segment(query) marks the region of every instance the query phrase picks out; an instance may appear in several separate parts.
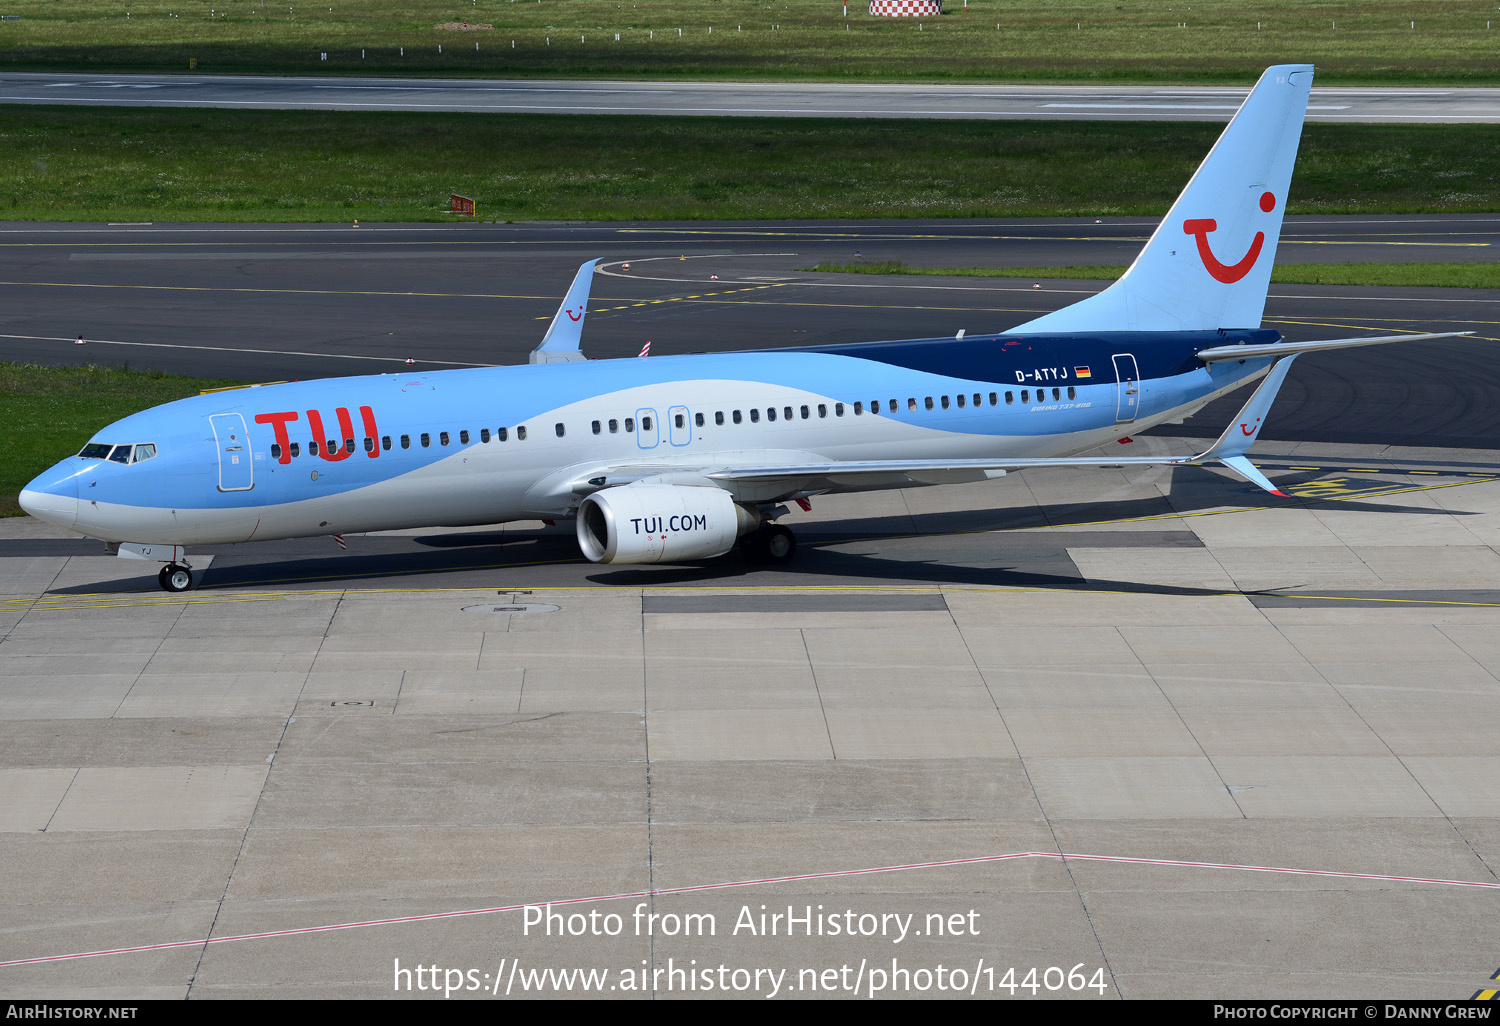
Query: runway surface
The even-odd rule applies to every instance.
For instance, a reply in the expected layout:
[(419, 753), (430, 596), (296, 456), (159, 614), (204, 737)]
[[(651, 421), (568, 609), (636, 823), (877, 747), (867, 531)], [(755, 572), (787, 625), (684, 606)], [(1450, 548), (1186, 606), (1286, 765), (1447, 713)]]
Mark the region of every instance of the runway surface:
[[(1267, 322), (1295, 339), (1386, 330), (1475, 330), (1486, 339), (1302, 358), (1255, 459), (1292, 497), (1279, 501), (1209, 468), (1029, 471), (993, 483), (823, 498), (792, 519), (803, 545), (790, 567), (755, 567), (735, 557), (681, 567), (604, 567), (583, 563), (565, 525), (419, 531), (232, 546), (194, 553), (201, 586), (177, 597), (155, 590), (155, 564), (127, 562), (27, 518), (0, 521), (0, 992), (7, 998), (416, 997), (546, 994), (699, 995), (1465, 999), (1493, 985), (1500, 856), (1500, 749), (1492, 719), (1500, 687), (1500, 410), (1495, 292), (1274, 287)], [(828, 257), (948, 264), (1126, 263), (1152, 226), (1084, 221), (851, 225), (0, 226), (0, 358), (95, 360), (261, 379), (524, 361), (580, 261), (602, 255), (584, 346), (601, 357), (652, 354), (991, 330), (1069, 302), (1098, 283), (840, 277), (797, 270)], [(1282, 260), (1335, 249), (1346, 260), (1492, 259), (1496, 218), (1298, 219), (1283, 241)], [(1134, 438), (1128, 452), (1186, 452), (1223, 424), (1207, 414), (1177, 430)]]
[[(0, 75), (0, 103), (343, 110), (416, 110), (526, 113), (654, 114), (672, 116), (747, 116), (984, 119), (1088, 119), (1228, 121), (1250, 88), (1182, 86), (1033, 86), (915, 85), (737, 82), (520, 81), (486, 80), (174, 75), (115, 75), (6, 72)], [(1307, 120), (1358, 123), (1500, 123), (1500, 88), (1315, 87), (1307, 113)]]

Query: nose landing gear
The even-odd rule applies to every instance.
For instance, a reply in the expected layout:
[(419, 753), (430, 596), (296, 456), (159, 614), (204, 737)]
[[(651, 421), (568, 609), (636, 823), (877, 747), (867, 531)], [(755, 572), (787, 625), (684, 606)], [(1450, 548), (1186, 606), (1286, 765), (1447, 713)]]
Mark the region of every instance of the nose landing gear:
[(184, 592), (190, 589), (193, 583), (192, 573), (188, 566), (176, 563), (172, 563), (163, 567), (158, 576), (159, 583), (163, 590), (175, 593)]

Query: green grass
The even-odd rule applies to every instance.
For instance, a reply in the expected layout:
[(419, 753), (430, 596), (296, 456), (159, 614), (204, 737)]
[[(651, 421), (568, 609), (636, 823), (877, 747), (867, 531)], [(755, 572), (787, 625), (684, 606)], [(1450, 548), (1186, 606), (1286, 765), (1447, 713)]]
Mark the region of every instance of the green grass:
[[(1282, 264), (1273, 269), (1271, 281), (1275, 284), (1357, 285), (1388, 287), (1433, 287), (1500, 288), (1500, 265), (1487, 263), (1402, 263), (1396, 264), (1352, 263), (1348, 264)], [(1051, 279), (1117, 279), (1126, 271), (1126, 266), (920, 268), (908, 266), (903, 261), (876, 261), (850, 264), (825, 261), (807, 270), (816, 272)]]
[(76, 453), (94, 433), (115, 420), (155, 405), (197, 394), (201, 389), (235, 384), (227, 381), (205, 381), (161, 374), (94, 366), (55, 368), (0, 362), (0, 424), (4, 424), (4, 445), (0, 447), (0, 516), (22, 515), (16, 500), (20, 489), (32, 478), (66, 456)]
[(779, 79), (965, 81), (1098, 80), (1251, 82), (1267, 64), (1315, 62), (1322, 82), (1467, 84), (1500, 82), (1500, 13), (1489, 0), (1257, 0), (1197, 0), (1189, 6), (1137, 0), (1100, 4), (1086, 0), (968, 0), (949, 0), (943, 17), (919, 19), (870, 18), (867, 2), (849, 3), (847, 20), (837, 0), (768, 3), (764, 0), (545, 0), (541, 3), (505, 0), (323, 0), (309, 3), (245, 0), (9, 0), (3, 11), (20, 20), (0, 22), (0, 68), (183, 71), (195, 57), (200, 72)]
[[(1157, 215), (1166, 210), (1222, 129), (1214, 124), (705, 118), (119, 109), (14, 106), (0, 120), (0, 220), (237, 221), (442, 220), (450, 191), (475, 197), (482, 220), (618, 220)], [(1492, 126), (1312, 125), (1306, 127), (1291, 194), (1293, 213), (1488, 211), (1500, 209), (1500, 132)]]

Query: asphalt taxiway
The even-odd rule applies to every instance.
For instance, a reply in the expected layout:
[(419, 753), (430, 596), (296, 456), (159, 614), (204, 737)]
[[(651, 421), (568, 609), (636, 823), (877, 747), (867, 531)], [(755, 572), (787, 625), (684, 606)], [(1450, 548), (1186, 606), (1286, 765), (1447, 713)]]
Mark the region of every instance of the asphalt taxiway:
[[(794, 519), (803, 545), (793, 566), (600, 567), (581, 561), (564, 526), (419, 531), (215, 548), (194, 592), (157, 592), (153, 565), (130, 563), (29, 519), (0, 523), (0, 993), (8, 997), (434, 997), (409, 970), (437, 966), (456, 997), (510, 996), (567, 990), (555, 973), (594, 968), (611, 996), (872, 994), (985, 996), (1466, 998), (1492, 985), (1500, 862), (1500, 747), (1492, 724), (1500, 674), (1500, 452), (1492, 339), (1368, 350), (1293, 382), (1256, 459), (1292, 496), (1279, 501), (1204, 467), (1028, 472), (985, 484), (823, 498)], [(666, 352), (982, 330), (1064, 303), (1093, 283), (871, 280), (856, 286), (796, 269), (838, 252), (948, 255), (910, 228), (746, 226), (705, 238), (621, 228), (468, 226), (447, 236), (282, 229), (56, 231), (12, 224), (0, 238), (7, 300), (0, 351), (60, 361), (91, 358), (272, 378), (394, 369), (409, 355), (429, 368), (524, 359), (579, 261), (604, 255), (584, 344), (602, 355)], [(1381, 329), (1496, 331), (1494, 293), (1275, 287), (1268, 320), (1293, 338)], [(1094, 255), (1142, 227), (1071, 225), (959, 228), (954, 264), (1024, 236)], [(1212, 432), (1192, 423), (1131, 440), (1129, 451), (1186, 452)], [(1401, 250), (1411, 223), (1347, 232), (1376, 253)], [(521, 907), (549, 902), (560, 917), (555, 931)], [(1438, 247), (1464, 234), (1424, 227)], [(1476, 242), (1495, 222), (1463, 222)]]

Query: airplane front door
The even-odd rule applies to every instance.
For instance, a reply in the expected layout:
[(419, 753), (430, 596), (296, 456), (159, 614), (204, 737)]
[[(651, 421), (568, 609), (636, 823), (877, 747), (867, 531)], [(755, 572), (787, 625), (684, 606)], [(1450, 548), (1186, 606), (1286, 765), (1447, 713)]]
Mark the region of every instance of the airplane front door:
[(1112, 357), (1117, 377), (1117, 423), (1126, 423), (1134, 421), (1139, 410), (1140, 394), (1140, 377), (1135, 357), (1131, 354), (1117, 354)]
[(237, 413), (212, 415), (210, 419), (218, 455), (219, 478), (218, 489), (223, 492), (250, 490), (253, 486), (253, 474), (251, 453), (243, 416)]

